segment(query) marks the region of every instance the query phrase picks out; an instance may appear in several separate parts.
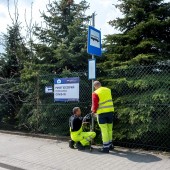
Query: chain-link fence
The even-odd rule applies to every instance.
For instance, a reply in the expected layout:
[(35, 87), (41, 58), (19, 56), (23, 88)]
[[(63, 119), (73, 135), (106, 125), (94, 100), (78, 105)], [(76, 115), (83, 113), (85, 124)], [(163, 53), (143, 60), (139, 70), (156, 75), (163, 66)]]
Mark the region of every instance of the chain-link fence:
[(170, 148), (170, 85), (170, 69), (169, 65), (155, 65), (151, 66), (146, 66), (123, 68), (116, 68), (111, 71), (105, 73), (107, 78), (100, 78), (104, 85), (111, 88), (113, 95), (115, 107), (115, 117), (113, 137), (116, 144), (126, 146), (138, 146), (148, 148)]
[[(40, 86), (39, 93), (39, 124), (40, 122), (39, 130), (44, 132), (45, 133), (57, 134), (62, 135), (69, 135), (69, 133), (68, 118), (71, 116), (73, 107), (77, 106), (81, 108), (82, 112), (84, 115), (90, 112), (91, 96), (91, 83), (87, 78), (87, 73), (85, 72), (81, 72), (77, 73), (71, 72), (73, 73), (66, 73), (58, 75), (43, 75), (39, 76), (39, 88)], [(79, 77), (80, 78), (79, 93), (80, 91), (79, 101), (77, 102), (72, 101), (68, 102), (54, 102), (54, 93), (45, 93), (45, 87), (48, 86), (54, 87), (54, 78), (64, 78), (75, 77)]]
[(21, 106), (20, 104), (22, 103), (18, 98), (19, 95), (22, 96), (21, 91), (17, 89), (17, 87), (19, 84), (19, 79), (17, 78), (4, 78), (0, 77), (0, 129), (2, 129), (15, 130), (15, 126), (17, 123), (15, 119), (16, 115), (18, 112)]
[[(102, 85), (111, 88), (112, 90), (113, 99), (115, 108), (114, 119), (113, 137), (115, 145), (134, 147), (142, 147), (150, 149), (155, 149), (170, 150), (170, 71), (170, 65), (158, 64), (160, 65), (115, 68), (111, 70), (98, 70), (97, 79), (101, 81)], [(19, 86), (24, 87), (25, 91), (22, 93), (28, 93), (27, 100), (22, 102), (17, 107), (16, 121), (14, 125), (18, 129), (47, 134), (69, 136), (69, 131), (68, 120), (71, 115), (73, 107), (78, 106), (81, 108), (83, 115), (84, 115), (90, 112), (91, 102), (91, 91), (92, 87), (91, 81), (88, 80), (87, 72), (72, 72), (66, 71), (60, 74), (46, 75), (37, 75), (27, 83), (27, 86)], [(45, 93), (45, 87), (48, 86), (54, 88), (54, 78), (61, 78), (64, 77), (80, 77), (80, 98), (79, 102), (54, 102), (54, 93)], [(98, 139), (101, 139), (100, 130), (95, 122), (95, 131), (97, 132), (97, 142), (101, 142)], [(5, 119), (1, 115), (1, 125), (5, 123)], [(1, 105), (1, 109), (6, 106), (10, 107), (10, 103)]]

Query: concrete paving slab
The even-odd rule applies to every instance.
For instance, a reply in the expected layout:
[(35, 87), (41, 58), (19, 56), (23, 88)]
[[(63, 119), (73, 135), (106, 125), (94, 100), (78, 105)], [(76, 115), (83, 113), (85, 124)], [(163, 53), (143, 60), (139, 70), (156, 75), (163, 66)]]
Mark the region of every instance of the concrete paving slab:
[(90, 154), (89, 150), (85, 151), (79, 151), (75, 149), (70, 149), (67, 142), (57, 141), (55, 140), (38, 138), (25, 136), (12, 135), (8, 134), (0, 133), (0, 170), (8, 169), (9, 170), (114, 170), (151, 170), (170, 170), (170, 156), (159, 153), (149, 152), (144, 151), (140, 150), (134, 150), (122, 148), (116, 148), (108, 154), (102, 154), (97, 151), (97, 146)]

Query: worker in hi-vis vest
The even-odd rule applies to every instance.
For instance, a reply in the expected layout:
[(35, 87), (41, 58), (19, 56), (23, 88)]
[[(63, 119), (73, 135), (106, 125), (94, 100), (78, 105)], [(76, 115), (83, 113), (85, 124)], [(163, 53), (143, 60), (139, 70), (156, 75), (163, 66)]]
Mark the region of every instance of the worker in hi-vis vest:
[(78, 107), (74, 107), (73, 110), (73, 114), (70, 118), (69, 121), (70, 131), (70, 135), (72, 140), (69, 141), (69, 147), (71, 148), (75, 148), (75, 147), (79, 150), (83, 150), (90, 147), (90, 144), (91, 140), (95, 138), (96, 134), (97, 133), (90, 131), (92, 132), (83, 132), (82, 126), (87, 123), (90, 122), (91, 118), (91, 114), (87, 114), (84, 118), (81, 116), (81, 109)]
[(98, 151), (105, 153), (109, 153), (109, 149), (110, 150), (114, 148), (112, 141), (113, 115), (114, 109), (111, 92), (110, 88), (102, 87), (100, 82), (99, 81), (95, 81), (93, 85), (94, 85), (95, 90), (92, 94), (92, 106), (91, 110), (93, 114), (97, 113), (97, 119), (99, 126), (101, 130), (102, 135), (103, 147)]

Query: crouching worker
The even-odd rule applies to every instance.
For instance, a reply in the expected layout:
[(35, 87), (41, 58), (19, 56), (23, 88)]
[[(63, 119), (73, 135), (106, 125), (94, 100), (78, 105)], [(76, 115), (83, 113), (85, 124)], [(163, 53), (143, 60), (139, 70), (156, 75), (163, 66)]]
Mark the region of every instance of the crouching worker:
[(91, 140), (95, 138), (96, 134), (95, 132), (83, 132), (82, 127), (83, 124), (89, 122), (90, 120), (90, 114), (86, 115), (83, 119), (83, 117), (81, 117), (81, 111), (79, 107), (75, 107), (74, 109), (73, 107), (73, 114), (70, 118), (69, 121), (70, 131), (70, 135), (72, 140), (69, 141), (69, 147), (72, 148), (76, 147), (79, 150), (83, 150), (87, 147), (88, 149), (90, 146), (90, 144)]

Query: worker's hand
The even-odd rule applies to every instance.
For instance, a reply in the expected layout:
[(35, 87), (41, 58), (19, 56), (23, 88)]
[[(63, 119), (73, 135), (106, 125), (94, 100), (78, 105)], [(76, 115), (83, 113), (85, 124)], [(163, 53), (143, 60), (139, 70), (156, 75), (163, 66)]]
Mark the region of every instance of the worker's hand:
[(83, 122), (90, 122), (91, 120), (92, 115), (91, 114), (87, 114), (83, 119)]
[(90, 124), (89, 123), (89, 122), (83, 122), (82, 125)]
[(93, 117), (96, 117), (96, 113), (92, 113), (94, 112), (91, 113)]

